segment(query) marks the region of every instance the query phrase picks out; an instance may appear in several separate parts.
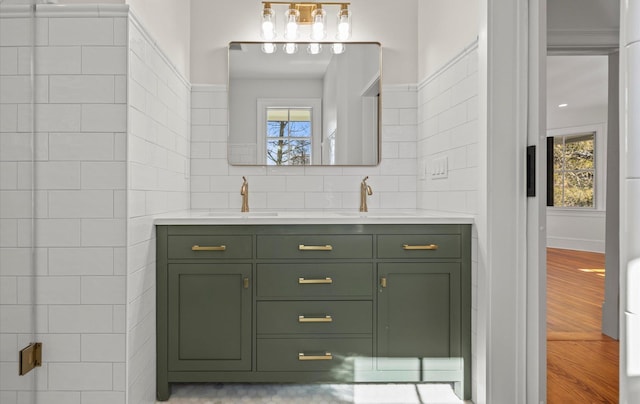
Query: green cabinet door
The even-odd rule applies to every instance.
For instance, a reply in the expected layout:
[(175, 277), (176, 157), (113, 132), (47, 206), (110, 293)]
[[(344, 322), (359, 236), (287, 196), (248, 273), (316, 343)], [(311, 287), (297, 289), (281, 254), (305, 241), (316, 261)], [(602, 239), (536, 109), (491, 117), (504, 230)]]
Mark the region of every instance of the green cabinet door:
[(402, 379), (404, 374), (413, 381), (423, 380), (419, 370), (435, 362), (441, 362), (440, 358), (462, 358), (461, 327), (461, 293), (460, 262), (433, 263), (378, 263), (379, 285), (378, 292), (378, 328), (377, 353), (379, 370), (399, 371), (398, 378)]
[(252, 268), (251, 264), (203, 264), (182, 263), (168, 265), (168, 371), (228, 371), (251, 370), (251, 305), (250, 276)]

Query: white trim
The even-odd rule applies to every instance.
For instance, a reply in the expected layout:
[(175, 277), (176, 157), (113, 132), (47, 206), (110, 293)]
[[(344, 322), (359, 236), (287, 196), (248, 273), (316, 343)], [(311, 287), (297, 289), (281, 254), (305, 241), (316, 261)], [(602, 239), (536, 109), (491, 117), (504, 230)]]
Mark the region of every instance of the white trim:
[(16, 18), (27, 17), (50, 18), (83, 17), (102, 18), (123, 17), (127, 17), (129, 10), (129, 5), (123, 4), (36, 4), (34, 13), (34, 5), (0, 5), (0, 18)]
[[(158, 53), (163, 61), (165, 61), (169, 67), (172, 71), (180, 80), (187, 88), (191, 89), (192, 86), (188, 79), (186, 79), (183, 75), (150, 34), (147, 30), (142, 24), (139, 19), (134, 12), (130, 10), (128, 14), (129, 16), (129, 22), (139, 30), (143, 36), (152, 46)], [(128, 48), (131, 49), (131, 48), (128, 44)]]
[(218, 84), (192, 84), (191, 87), (192, 92), (225, 92), (227, 91), (227, 87), (226, 85)]
[(604, 241), (576, 238), (555, 237), (549, 236), (547, 238), (547, 247), (554, 248), (582, 251), (601, 253), (605, 253), (605, 245)]
[(436, 79), (441, 75), (449, 70), (451, 67), (469, 54), (477, 50), (478, 48), (478, 37), (473, 42), (466, 46), (462, 51), (452, 58), (445, 64), (433, 73), (421, 81), (417, 85), (417, 89), (420, 90), (432, 81)]
[(573, 49), (583, 47), (587, 47), (591, 48), (598, 47), (617, 48), (619, 45), (619, 39), (618, 30), (610, 29), (602, 29), (598, 30), (594, 29), (587, 30), (575, 29), (550, 29), (548, 32), (548, 40), (549, 48), (566, 48)]

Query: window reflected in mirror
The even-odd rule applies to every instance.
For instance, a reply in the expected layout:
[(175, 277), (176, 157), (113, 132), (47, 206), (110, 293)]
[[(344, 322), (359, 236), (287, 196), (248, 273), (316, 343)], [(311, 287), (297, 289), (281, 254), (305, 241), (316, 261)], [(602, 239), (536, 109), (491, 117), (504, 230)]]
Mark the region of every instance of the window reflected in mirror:
[(312, 108), (267, 108), (266, 115), (267, 118), (265, 138), (266, 144), (266, 159), (267, 165), (308, 165), (311, 163), (312, 147)]

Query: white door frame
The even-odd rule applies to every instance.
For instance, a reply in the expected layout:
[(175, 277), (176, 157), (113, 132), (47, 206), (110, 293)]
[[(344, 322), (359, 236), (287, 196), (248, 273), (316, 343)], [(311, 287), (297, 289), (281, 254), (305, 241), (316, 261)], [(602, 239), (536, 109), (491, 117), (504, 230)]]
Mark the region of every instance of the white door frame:
[[(480, 80), (479, 101), (480, 139), (480, 167), (487, 167), (480, 173), (481, 187), (477, 220), (479, 273), (478, 279), (477, 394), (477, 403), (540, 403), (546, 401), (545, 322), (544, 300), (545, 286), (544, 249), (540, 248), (545, 236), (543, 204), (539, 197), (526, 199), (526, 145), (535, 144), (543, 151), (541, 137), (546, 138), (544, 120), (544, 92), (540, 85), (546, 75), (541, 60), (546, 50), (546, 0), (482, 0), (480, 4), (479, 67)], [(543, 178), (540, 173), (545, 164), (537, 164), (538, 179)], [(545, 154), (538, 152), (538, 161)], [(538, 182), (538, 190), (545, 184)]]

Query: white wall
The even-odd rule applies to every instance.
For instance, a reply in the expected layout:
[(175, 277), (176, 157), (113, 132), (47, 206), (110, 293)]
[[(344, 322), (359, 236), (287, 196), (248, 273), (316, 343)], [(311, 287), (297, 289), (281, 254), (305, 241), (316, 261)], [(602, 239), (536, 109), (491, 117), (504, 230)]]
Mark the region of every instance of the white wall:
[(170, 64), (174, 66), (181, 75), (189, 79), (191, 58), (190, 53), (190, 35), (191, 1), (179, 0), (57, 0), (58, 4), (128, 4), (131, 10), (150, 34), (156, 44), (168, 57)]
[(418, 73), (418, 82), (431, 76), (464, 50), (467, 46), (476, 40), (479, 32), (479, 0), (449, 0), (445, 1), (418, 1), (418, 62), (419, 66)]
[[(227, 46), (230, 41), (260, 41), (259, 30), (259, 20), (262, 4), (256, 0), (212, 1), (208, 0), (191, 0), (191, 82), (195, 84), (210, 84), (221, 85), (227, 83)], [(350, 41), (382, 42), (383, 48), (383, 85), (415, 83), (417, 79), (417, 23), (416, 12), (419, 0), (399, 0), (395, 1), (375, 0), (353, 0), (350, 5), (353, 15), (353, 36)], [(330, 24), (335, 24), (333, 15), (337, 14), (336, 6), (326, 8)], [(277, 8), (279, 24), (283, 21), (284, 8)]]
[[(606, 149), (607, 137), (606, 124), (574, 126), (555, 129), (548, 128), (547, 136), (553, 136), (589, 132), (595, 132), (596, 142), (595, 146), (596, 166), (595, 180), (594, 209), (578, 209), (547, 207), (547, 247), (605, 253), (606, 175), (607, 154)], [(589, 114), (578, 114), (574, 113), (575, 121), (567, 121), (563, 117), (564, 122), (590, 122)], [(598, 120), (602, 117), (596, 115), (591, 119)]]

